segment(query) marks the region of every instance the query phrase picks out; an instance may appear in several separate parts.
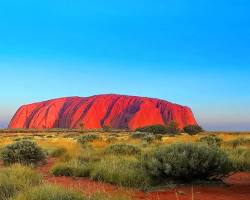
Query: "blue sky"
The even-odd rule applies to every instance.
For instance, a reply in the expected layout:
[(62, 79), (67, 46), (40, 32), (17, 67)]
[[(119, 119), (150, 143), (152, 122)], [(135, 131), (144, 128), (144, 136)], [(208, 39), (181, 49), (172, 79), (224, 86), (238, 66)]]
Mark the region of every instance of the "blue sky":
[(190, 106), (193, 110), (200, 124), (209, 130), (250, 130), (250, 12), (250, 2), (246, 0), (200, 0), (156, 0), (152, 1), (142, 0), (111, 1), (57, 0), (29, 1), (25, 0), (19, 1), (0, 1), (0, 67), (1, 71), (0, 116), (0, 127), (5, 127), (17, 108), (22, 104), (65, 96), (86, 96), (104, 93), (115, 93), (162, 98), (174, 102)]

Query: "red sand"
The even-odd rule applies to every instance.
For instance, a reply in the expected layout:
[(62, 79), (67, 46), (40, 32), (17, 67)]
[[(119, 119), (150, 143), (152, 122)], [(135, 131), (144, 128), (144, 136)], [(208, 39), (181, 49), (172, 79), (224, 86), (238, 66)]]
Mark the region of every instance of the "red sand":
[[(61, 177), (54, 177), (48, 172), (54, 163), (54, 159), (50, 159), (47, 165), (42, 166), (39, 170), (45, 177), (48, 182), (53, 183), (60, 184), (67, 187), (73, 187), (82, 191), (86, 193), (92, 193), (97, 191), (101, 191), (111, 193), (122, 192), (132, 196), (133, 199), (154, 200), (188, 200), (192, 200), (192, 186), (186, 186), (178, 187), (174, 189), (165, 189), (158, 191), (146, 193), (139, 191), (126, 189), (109, 184), (97, 182), (89, 179), (90, 178), (83, 178)], [(193, 193), (194, 197), (193, 200), (250, 200), (250, 173), (238, 173), (231, 176), (225, 180), (227, 185), (198, 185), (193, 186)]]
[(123, 128), (136, 129), (136, 128), (154, 124), (167, 124), (171, 121), (176, 121), (179, 125), (180, 129), (187, 125), (196, 124), (196, 121), (190, 108), (183, 106), (171, 103), (167, 101), (158, 99), (142, 97), (119, 95), (111, 94), (113, 95), (100, 95), (88, 97), (72, 97), (56, 99), (22, 106), (16, 113), (9, 124), (9, 128), (37, 128), (41, 129), (48, 128), (80, 128), (81, 124), (83, 124), (85, 128), (101, 128), (105, 125), (114, 128)]

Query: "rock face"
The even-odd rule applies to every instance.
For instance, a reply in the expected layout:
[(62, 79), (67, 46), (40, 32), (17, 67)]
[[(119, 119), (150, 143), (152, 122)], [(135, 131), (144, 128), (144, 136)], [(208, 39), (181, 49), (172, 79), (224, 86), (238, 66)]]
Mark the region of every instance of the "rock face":
[(108, 126), (121, 129), (124, 128), (134, 129), (148, 125), (161, 124), (167, 124), (173, 120), (177, 122), (180, 128), (190, 124), (196, 124), (196, 121), (190, 108), (183, 106), (171, 103), (167, 101), (158, 99), (142, 97), (121, 95), (107, 94), (109, 95), (99, 95), (88, 97), (70, 97), (55, 99), (37, 103), (21, 106), (16, 113), (9, 124), (9, 128), (33, 128), (37, 129), (52, 128), (78, 128), (82, 127), (91, 129), (96, 128), (101, 128), (104, 126)]

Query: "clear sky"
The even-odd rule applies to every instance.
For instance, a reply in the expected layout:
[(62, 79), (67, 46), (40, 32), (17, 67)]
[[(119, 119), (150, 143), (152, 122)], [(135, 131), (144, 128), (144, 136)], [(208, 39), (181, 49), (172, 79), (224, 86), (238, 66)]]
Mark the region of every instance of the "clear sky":
[(86, 96), (105, 93), (115, 93), (162, 98), (177, 103), (190, 106), (193, 110), (200, 124), (208, 130), (250, 130), (250, 0), (128, 0), (124, 1), (110, 0), (88, 0), (25, 0), (19, 1), (7, 0), (0, 2), (0, 70), (1, 74), (0, 83), (1, 87), (0, 98), (0, 127), (6, 127), (11, 117), (20, 105), (37, 101), (66, 96)]

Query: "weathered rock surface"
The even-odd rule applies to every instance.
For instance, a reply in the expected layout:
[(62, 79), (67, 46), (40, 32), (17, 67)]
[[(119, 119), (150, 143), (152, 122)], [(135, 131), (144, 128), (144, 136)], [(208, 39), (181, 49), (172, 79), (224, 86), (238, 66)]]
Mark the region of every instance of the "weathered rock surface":
[(113, 128), (125, 128), (134, 129), (148, 125), (161, 124), (167, 124), (173, 120), (177, 122), (180, 128), (190, 124), (196, 124), (195, 118), (190, 108), (185, 106), (174, 104), (164, 100), (142, 97), (110, 94), (105, 95), (99, 95), (88, 97), (70, 97), (55, 99), (27, 105), (21, 106), (16, 113), (9, 124), (9, 128), (37, 128), (41, 129), (46, 128), (78, 128), (82, 126), (86, 128), (101, 128), (104, 126), (109, 126)]

